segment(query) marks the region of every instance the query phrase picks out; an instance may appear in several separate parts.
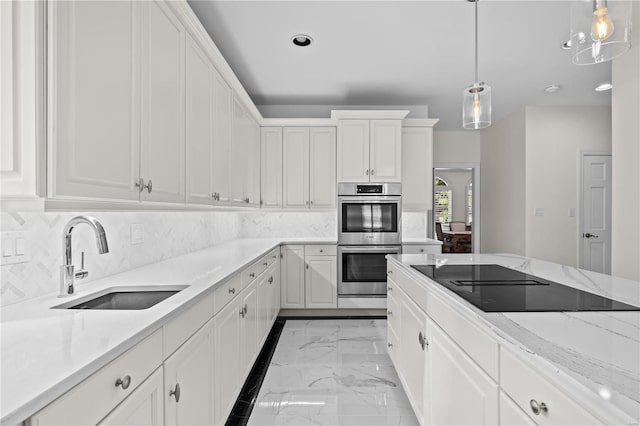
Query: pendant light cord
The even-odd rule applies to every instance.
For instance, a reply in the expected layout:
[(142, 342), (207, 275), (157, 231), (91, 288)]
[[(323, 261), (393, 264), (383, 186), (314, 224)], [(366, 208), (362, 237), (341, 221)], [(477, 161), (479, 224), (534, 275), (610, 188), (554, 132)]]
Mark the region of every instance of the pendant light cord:
[(479, 82), (478, 77), (478, 1), (480, 0), (476, 0), (474, 1), (475, 5), (475, 81), (476, 85)]

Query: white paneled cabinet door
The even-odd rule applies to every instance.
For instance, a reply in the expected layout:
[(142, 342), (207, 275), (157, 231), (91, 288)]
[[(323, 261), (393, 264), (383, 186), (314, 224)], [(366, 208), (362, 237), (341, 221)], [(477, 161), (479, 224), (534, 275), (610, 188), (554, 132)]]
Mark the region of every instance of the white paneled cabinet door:
[[(428, 367), (427, 348), (427, 337), (428, 317), (404, 292), (398, 291), (396, 295), (400, 308), (401, 323), (400, 336), (401, 348), (397, 366), (399, 374), (404, 381), (407, 395), (421, 424), (431, 424), (425, 420), (429, 418), (425, 405), (425, 380)], [(394, 290), (399, 288), (395, 286)]]
[(273, 303), (272, 300), (271, 286), (269, 280), (268, 270), (266, 273), (261, 274), (257, 281), (257, 334), (259, 347), (263, 344), (269, 329), (270, 323), (270, 308)]
[(231, 142), (232, 144), (232, 92), (229, 86), (215, 70), (213, 74), (214, 98), (213, 159), (212, 161), (213, 165), (211, 189), (214, 197), (214, 203), (219, 204), (225, 204), (230, 202), (230, 159), (232, 159)]
[(214, 92), (213, 81), (213, 66), (202, 50), (191, 37), (187, 35), (186, 60), (186, 143), (187, 161), (186, 165), (187, 177), (186, 187), (188, 203), (212, 204), (212, 193), (211, 188), (212, 178), (213, 122), (213, 96)]
[(309, 208), (309, 128), (301, 127), (285, 127), (283, 133), (283, 207), (288, 208)]
[(258, 342), (258, 327), (257, 292), (256, 283), (255, 281), (243, 290), (241, 296), (241, 306), (242, 312), (240, 324), (241, 360), (241, 381), (247, 376), (251, 368), (257, 352)]
[(499, 397), (499, 416), (501, 425), (510, 426), (536, 426), (536, 424), (512, 399), (500, 390)]
[(336, 256), (307, 256), (305, 259), (306, 263), (305, 280), (305, 296), (306, 308), (337, 308), (337, 260)]
[(161, 366), (121, 403), (102, 420), (98, 425), (105, 426), (138, 426), (143, 425), (156, 426), (160, 426), (164, 425), (163, 401), (163, 370)]
[(260, 197), (260, 182), (261, 150), (261, 138), (260, 127), (256, 121), (247, 114), (248, 136), (248, 140), (249, 150), (248, 154), (249, 158), (248, 161), (247, 177), (248, 181), (246, 198), (247, 196), (249, 205), (253, 207), (259, 207)]
[(369, 125), (369, 120), (342, 120), (338, 122), (337, 153), (337, 181), (341, 183), (344, 182), (369, 182), (369, 134), (370, 130)]
[[(498, 425), (498, 385), (433, 322), (430, 322), (429, 337), (429, 344), (428, 348), (431, 366), (426, 384), (430, 389), (428, 396), (425, 400), (429, 408), (429, 416), (424, 416), (427, 424), (483, 425)], [(403, 329), (405, 325), (405, 316), (403, 315)]]
[(310, 207), (319, 209), (330, 208), (335, 208), (336, 204), (336, 129), (333, 127), (317, 127), (315, 128), (310, 128), (309, 159), (309, 197)]
[(144, 3), (124, 1), (95, 1), (91, 2), (48, 2), (50, 21), (49, 29), (50, 45), (56, 54), (51, 56), (51, 85), (49, 92), (52, 107), (48, 112), (52, 133), (49, 148), (49, 168), (53, 178), (50, 182), (50, 195), (136, 200), (140, 197), (135, 185), (139, 175), (139, 106), (136, 91), (139, 83), (136, 77), (139, 66), (136, 46), (138, 22), (138, 9)]
[(241, 383), (240, 358), (240, 323), (241, 319), (240, 312), (240, 297), (236, 298), (224, 307), (214, 318), (215, 339), (214, 352), (215, 357), (214, 366), (214, 424), (219, 425), (224, 423), (233, 406)]
[(280, 311), (281, 299), (281, 286), (280, 273), (281, 275), (280, 266), (280, 262), (276, 261), (270, 268), (269, 274), (271, 281), (270, 287), (271, 295), (271, 303), (269, 313), (269, 328), (274, 323)]
[(281, 308), (286, 309), (305, 308), (305, 303), (304, 287), (305, 273), (304, 250), (304, 245), (286, 245), (281, 248), (282, 257), (281, 268)]
[(261, 130), (261, 196), (260, 203), (262, 207), (269, 208), (277, 208), (282, 207), (282, 196), (283, 180), (282, 157), (283, 153), (282, 136), (282, 127), (263, 127)]
[(213, 321), (210, 321), (197, 332), (170, 357), (164, 362), (165, 374), (165, 425), (198, 425), (213, 424), (213, 412), (212, 408), (213, 394), (213, 342), (214, 334)]
[(185, 195), (184, 82), (185, 30), (166, 2), (150, 1), (141, 3), (145, 12), (143, 16), (142, 55), (142, 74), (141, 167), (140, 176), (148, 187), (141, 192), (141, 200), (181, 203), (185, 201)]
[(370, 169), (369, 173), (371, 182), (401, 182), (402, 176), (401, 170), (402, 162), (402, 153), (401, 134), (402, 136), (401, 120), (372, 120), (370, 123)]
[(433, 206), (433, 200), (432, 196), (433, 186), (433, 129), (430, 127), (406, 127), (402, 129), (402, 209), (410, 211), (421, 211), (432, 210)]
[(238, 204), (245, 204), (245, 197), (247, 182), (248, 158), (247, 154), (249, 147), (247, 139), (246, 114), (240, 101), (233, 95), (232, 108), (232, 131), (231, 154), (231, 167), (229, 179), (229, 189), (231, 202)]

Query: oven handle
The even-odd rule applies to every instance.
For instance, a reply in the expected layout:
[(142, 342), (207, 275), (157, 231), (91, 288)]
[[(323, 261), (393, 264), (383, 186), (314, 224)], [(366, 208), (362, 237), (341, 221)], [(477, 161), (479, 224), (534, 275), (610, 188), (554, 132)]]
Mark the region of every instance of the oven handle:
[(356, 252), (384, 252), (392, 254), (396, 254), (401, 252), (401, 247), (395, 246), (343, 246), (338, 248), (340, 251), (349, 253)]
[(339, 203), (346, 203), (344, 202), (352, 203), (373, 204), (377, 204), (383, 202), (398, 202), (401, 200), (401, 196), (391, 196), (367, 197), (339, 197)]

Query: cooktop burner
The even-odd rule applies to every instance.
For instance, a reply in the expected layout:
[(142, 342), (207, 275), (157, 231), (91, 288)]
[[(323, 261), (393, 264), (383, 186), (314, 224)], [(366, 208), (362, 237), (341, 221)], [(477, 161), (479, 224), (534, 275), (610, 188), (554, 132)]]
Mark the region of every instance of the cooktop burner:
[(551, 281), (532, 275), (493, 264), (484, 265), (444, 265), (440, 267), (433, 265), (411, 265), (414, 269), (442, 285), (485, 312), (547, 312), (570, 311), (640, 311), (640, 307), (630, 305)]

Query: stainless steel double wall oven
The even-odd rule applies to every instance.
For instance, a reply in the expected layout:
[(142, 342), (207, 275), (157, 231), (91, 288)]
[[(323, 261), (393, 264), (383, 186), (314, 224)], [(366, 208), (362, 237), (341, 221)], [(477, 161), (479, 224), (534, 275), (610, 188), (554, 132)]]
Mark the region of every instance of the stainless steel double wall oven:
[(386, 297), (386, 254), (397, 254), (401, 253), (401, 183), (340, 183), (338, 187), (338, 288), (339, 306), (352, 307), (384, 307), (384, 300), (377, 306), (374, 301), (366, 306), (354, 305), (356, 299), (373, 298), (381, 299)]

